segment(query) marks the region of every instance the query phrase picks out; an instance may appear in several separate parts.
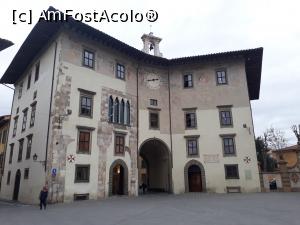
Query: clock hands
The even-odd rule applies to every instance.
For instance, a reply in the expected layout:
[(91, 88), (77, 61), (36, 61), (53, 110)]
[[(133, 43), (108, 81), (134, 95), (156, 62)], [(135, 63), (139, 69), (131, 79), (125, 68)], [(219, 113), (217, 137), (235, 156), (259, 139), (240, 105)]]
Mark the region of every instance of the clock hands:
[(155, 78), (151, 79), (146, 80), (148, 81), (153, 81), (160, 80), (158, 78)]

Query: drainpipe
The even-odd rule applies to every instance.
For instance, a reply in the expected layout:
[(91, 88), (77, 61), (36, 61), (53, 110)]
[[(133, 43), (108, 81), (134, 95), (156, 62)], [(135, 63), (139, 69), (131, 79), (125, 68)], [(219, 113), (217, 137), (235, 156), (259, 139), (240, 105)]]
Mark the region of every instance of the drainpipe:
[[(139, 174), (140, 170), (139, 161), (139, 78), (138, 80), (139, 76), (139, 70), (140, 64), (139, 61), (136, 69), (137, 91), (137, 96), (136, 101), (137, 101), (136, 105), (137, 115), (137, 176), (138, 176), (137, 182), (137, 186), (138, 189), (139, 184)], [(139, 192), (139, 189), (136, 190), (138, 191), (136, 192)]]
[(170, 69), (168, 64), (168, 92), (169, 108), (169, 126), (170, 138), (170, 142), (171, 158), (171, 165), (170, 164), (169, 168), (171, 167), (171, 172), (170, 170), (169, 176), (172, 176), (169, 179), (171, 184), (171, 188), (170, 192), (174, 191), (173, 190), (172, 174), (173, 162), (173, 149), (172, 132), (172, 128), (171, 109), (171, 96), (170, 79)]
[(49, 111), (48, 126), (47, 134), (46, 145), (45, 163), (45, 173), (47, 168), (48, 151), (49, 136), (50, 130), (51, 111), (52, 107), (52, 102), (53, 96), (52, 98), (53, 92), (54, 77), (55, 73), (56, 60), (57, 52), (57, 41), (55, 41), (55, 48), (53, 64), (52, 79), (51, 86), (50, 103)]

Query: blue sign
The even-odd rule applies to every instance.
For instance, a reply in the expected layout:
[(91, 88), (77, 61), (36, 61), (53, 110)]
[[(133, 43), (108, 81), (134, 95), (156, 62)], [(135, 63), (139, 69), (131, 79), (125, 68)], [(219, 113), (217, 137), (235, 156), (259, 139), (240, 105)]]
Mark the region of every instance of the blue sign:
[(52, 172), (52, 176), (56, 176), (57, 172), (57, 169), (56, 168), (52, 168), (51, 174)]

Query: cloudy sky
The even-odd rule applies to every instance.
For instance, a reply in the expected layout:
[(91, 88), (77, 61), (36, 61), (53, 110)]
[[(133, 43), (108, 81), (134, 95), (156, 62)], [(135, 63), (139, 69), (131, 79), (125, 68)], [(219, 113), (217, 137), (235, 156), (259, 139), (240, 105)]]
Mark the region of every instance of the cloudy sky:
[[(147, 1), (136, 0), (118, 1), (113, 0), (105, 1), (81, 1), (43, 0), (37, 1), (31, 0), (21, 1), (11, 0), (5, 2), (5, 7), (0, 7), (0, 25), (2, 31), (0, 37), (10, 40), (16, 44), (0, 53), (0, 76), (2, 76), (19, 48), (34, 25), (22, 24), (13, 25), (12, 10), (25, 11), (32, 10), (35, 23), (42, 9), (47, 9), (50, 5), (63, 11), (70, 9), (80, 12), (89, 12), (106, 10), (110, 12), (127, 12), (132, 9), (137, 12), (146, 12), (151, 9), (157, 11), (159, 16), (157, 22), (151, 23), (154, 34), (163, 38), (160, 48), (165, 57), (170, 58), (260, 47), (264, 47), (261, 90), (259, 100), (252, 101), (252, 105), (256, 136), (261, 135), (264, 130), (271, 126), (282, 129), (291, 144), (295, 144), (296, 140), (290, 128), (294, 124), (300, 124), (300, 15), (299, 11), (300, 5), (299, 1), (289, 0), (284, 1), (270, 0), (238, 0), (234, 1), (228, 0), (212, 0), (182, 1), (178, 2), (157, 0)], [(88, 24), (138, 49), (142, 49), (141, 34), (150, 32), (150, 23), (146, 21), (139, 23), (114, 23), (110, 22), (94, 23)], [(0, 115), (9, 114), (10, 110), (13, 91), (0, 84)]]

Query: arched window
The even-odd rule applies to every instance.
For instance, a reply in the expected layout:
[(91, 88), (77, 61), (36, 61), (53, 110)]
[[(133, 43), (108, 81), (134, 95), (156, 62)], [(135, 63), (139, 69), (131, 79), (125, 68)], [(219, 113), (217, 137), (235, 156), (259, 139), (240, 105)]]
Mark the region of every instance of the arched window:
[(126, 124), (129, 125), (130, 125), (130, 105), (129, 101), (127, 101), (126, 106)]
[(118, 98), (115, 99), (114, 110), (114, 121), (115, 123), (119, 123), (119, 102)]
[(120, 115), (120, 122), (121, 124), (125, 124), (125, 103), (123, 99), (121, 100)]
[(109, 98), (109, 109), (108, 116), (109, 122), (113, 122), (113, 107), (114, 109), (113, 103), (113, 99), (111, 95)]

